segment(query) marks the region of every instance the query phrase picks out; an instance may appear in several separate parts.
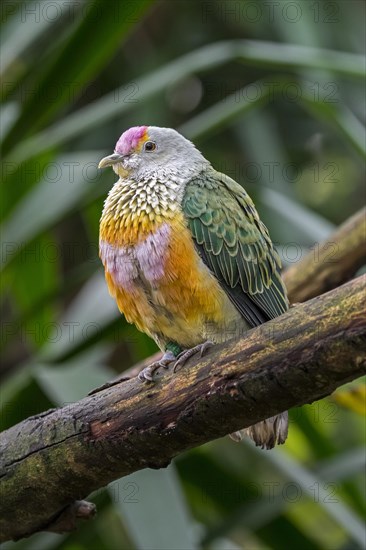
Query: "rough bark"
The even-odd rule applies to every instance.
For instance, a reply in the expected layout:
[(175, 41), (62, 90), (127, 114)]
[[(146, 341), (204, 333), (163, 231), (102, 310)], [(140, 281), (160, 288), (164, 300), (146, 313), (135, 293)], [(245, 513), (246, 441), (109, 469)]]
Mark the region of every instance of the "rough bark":
[(155, 385), (144, 385), (135, 378), (111, 387), (61, 409), (52, 410), (26, 420), (4, 432), (0, 441), (1, 463), (1, 540), (17, 539), (41, 530), (61, 531), (73, 528), (76, 516), (89, 517), (93, 512), (80, 498), (120, 477), (145, 467), (158, 468), (166, 466), (177, 454), (283, 411), (324, 397), (346, 382), (360, 376), (365, 372), (366, 354), (366, 318), (364, 314), (364, 296), (366, 277), (363, 276), (311, 301), (292, 308), (284, 315), (249, 332), (243, 338), (214, 347), (203, 359), (192, 360), (177, 373), (166, 372)]

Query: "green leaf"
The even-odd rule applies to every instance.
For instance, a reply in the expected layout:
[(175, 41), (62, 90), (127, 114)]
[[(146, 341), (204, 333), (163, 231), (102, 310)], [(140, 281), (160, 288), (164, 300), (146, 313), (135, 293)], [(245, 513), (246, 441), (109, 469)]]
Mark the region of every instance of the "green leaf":
[(110, 352), (109, 346), (99, 345), (78, 355), (77, 359), (71, 360), (59, 366), (43, 364), (39, 364), (32, 368), (33, 375), (47, 397), (57, 406), (63, 406), (68, 403), (76, 402), (86, 396), (88, 392), (103, 384), (107, 380), (109, 380), (115, 377), (115, 373), (110, 369), (104, 366), (107, 356)]
[[(52, 163), (54, 159), (54, 152), (50, 150), (34, 157), (30, 157), (24, 162), (18, 162), (18, 160), (10, 161), (4, 161), (1, 166), (3, 179), (2, 184), (1, 220), (3, 220), (10, 215), (16, 207), (17, 203), (35, 186), (39, 183), (44, 173), (48, 174), (48, 170), (50, 167), (52, 172)], [(51, 177), (48, 175), (45, 177)]]
[(146, 469), (125, 477), (109, 486), (109, 491), (120, 513), (121, 517), (130, 536), (137, 548), (167, 550), (193, 550), (197, 548), (194, 535), (192, 523), (174, 466), (158, 471)]
[[(282, 226), (292, 225), (297, 229), (297, 233), (307, 245), (324, 240), (334, 230), (335, 226), (324, 218), (304, 206), (296, 197), (292, 187), (281, 178), (284, 167), (288, 165), (289, 160), (283, 143), (274, 123), (267, 111), (250, 113), (246, 125), (240, 125), (237, 131), (243, 145), (243, 153), (249, 150), (249, 157), (261, 170), (264, 175), (259, 182), (258, 198), (268, 209), (277, 214)], [(284, 243), (294, 242), (299, 245), (299, 240), (287, 229), (289, 236), (285, 234)], [(269, 172), (269, 163), (279, 168), (277, 172)], [(256, 145), (260, 142), (261, 146)]]
[[(257, 109), (267, 104), (272, 97), (273, 92), (267, 82), (263, 80), (259, 80), (229, 95), (223, 100), (209, 107), (180, 126), (179, 131), (184, 135), (190, 139), (200, 138), (208, 134), (211, 135), (233, 121), (237, 121), (239, 116), (246, 115), (253, 110)], [(279, 77), (275, 80), (278, 85), (275, 89), (276, 95), (281, 88), (283, 84), (289, 81), (285, 78)], [(260, 89), (261, 93), (254, 99), (248, 99), (251, 98), (250, 90)]]
[(296, 491), (307, 497), (321, 508), (355, 541), (362, 546), (362, 542), (364, 539), (364, 526), (361, 520), (346, 503), (337, 495), (337, 487), (331, 486), (316, 474), (308, 469), (299, 462), (294, 460), (286, 453), (278, 449), (273, 452), (263, 453), (259, 449), (255, 448), (247, 441), (245, 441), (245, 446), (250, 446), (250, 450), (257, 455), (258, 459), (268, 463), (283, 476), (292, 482)]
[(131, 27), (139, 18), (143, 12), (151, 3), (147, 0), (137, 0), (133, 3), (111, 2), (107, 8), (104, 0), (93, 0), (89, 5), (85, 15), (76, 25), (68, 40), (67, 44), (62, 46), (44, 68), (41, 63), (34, 70), (36, 74), (32, 76), (37, 80), (37, 89), (42, 91), (42, 102), (37, 94), (32, 94), (26, 102), (21, 114), (4, 141), (3, 145), (4, 151), (10, 150), (25, 133), (29, 134), (32, 130), (41, 128), (46, 123), (66, 104), (70, 101), (70, 94), (72, 98), (80, 93), (85, 85), (98, 73), (124, 38)]
[(63, 534), (49, 533), (45, 532), (41, 532), (34, 535), (30, 538), (25, 539), (15, 542), (11, 542), (9, 541), (2, 544), (2, 550), (55, 550), (59, 549), (68, 535)]
[(49, 343), (43, 347), (41, 356), (42, 362), (52, 362), (67, 354), (71, 350), (88, 341), (94, 336), (99, 337), (105, 326), (116, 320), (123, 322), (114, 300), (109, 296), (106, 284), (101, 270), (92, 276), (82, 288), (69, 307), (62, 316), (55, 329), (49, 336)]
[(6, 381), (2, 383), (1, 398), (0, 431), (4, 430), (14, 425), (28, 417), (48, 409), (52, 406), (52, 400), (48, 399), (31, 376), (30, 368), (23, 368), (12, 374)]
[[(274, 495), (269, 498), (271, 487), (276, 487), (277, 477), (272, 469), (258, 469), (258, 465), (263, 463), (249, 452), (241, 446), (231, 444), (227, 439), (204, 446), (180, 457), (177, 463), (182, 479), (184, 480), (191, 506), (198, 520), (207, 526), (201, 542), (204, 547), (221, 537), (234, 535), (234, 540), (242, 540), (242, 546), (252, 537), (273, 548), (280, 550), (285, 547), (290, 533), (298, 548), (320, 549), (320, 547), (310, 542), (308, 536), (300, 530), (287, 518), (282, 513), (282, 508), (276, 508), (277, 500)], [(281, 494), (279, 500), (284, 502)]]
[[(20, 9), (13, 12), (14, 5), (8, 7), (8, 12), (14, 14), (8, 18), (2, 29), (2, 54), (1, 75), (3, 76), (9, 68), (19, 60), (33, 44), (54, 24), (67, 14), (67, 10), (63, 9), (64, 5), (63, 0), (41, 0), (37, 2), (29, 2), (25, 5), (19, 6)], [(59, 17), (54, 17), (55, 13)], [(33, 17), (29, 17), (32, 13)]]
[(366, 157), (366, 131), (365, 127), (357, 118), (347, 106), (328, 103), (324, 101), (314, 101), (312, 97), (307, 94), (303, 94), (300, 103), (312, 114), (321, 120), (331, 125), (355, 150), (364, 160)]
[(335, 227), (332, 223), (327, 221), (323, 217), (307, 208), (299, 202), (294, 200), (280, 192), (267, 188), (262, 188), (261, 195), (262, 202), (269, 208), (277, 213), (282, 221), (286, 221), (299, 228), (304, 236), (311, 242), (320, 242), (325, 239), (334, 231)]
[(125, 85), (82, 108), (50, 127), (15, 146), (10, 156), (10, 160), (16, 159), (21, 162), (34, 155), (66, 142), (136, 107), (138, 102), (144, 101), (165, 89), (167, 85), (177, 82), (184, 77), (200, 71), (211, 70), (231, 61), (237, 60), (244, 63), (273, 68), (290, 69), (308, 68), (317, 69), (328, 69), (340, 74), (359, 79), (364, 77), (363, 56), (341, 52), (336, 52), (294, 45), (245, 40), (219, 42), (200, 48), (173, 61), (143, 77)]
[(348, 450), (341, 454), (327, 460), (324, 460), (317, 468), (317, 474), (321, 477), (328, 480), (333, 481), (341, 480), (353, 476), (356, 472), (361, 471), (359, 472), (365, 471), (366, 463), (366, 447), (359, 447), (361, 448)]
[[(54, 225), (64, 216), (79, 207), (83, 198), (92, 192), (100, 183), (101, 173), (97, 171), (98, 160), (104, 155), (102, 151), (84, 151), (80, 153), (71, 153), (58, 157), (44, 169), (44, 178), (24, 196), (4, 222), (1, 228), (3, 243), (7, 243), (9, 250), (13, 249), (17, 254), (22, 248), (42, 231)], [(2, 261), (6, 263), (14, 258), (15, 254), (3, 255)]]
[[(59, 263), (60, 259), (55, 250), (54, 243), (47, 234), (41, 234), (33, 244), (26, 255), (17, 256), (14, 262), (12, 270), (4, 277), (9, 292), (12, 297), (21, 316), (32, 308), (42, 297), (46, 293), (52, 291), (60, 276)], [(21, 343), (30, 350), (41, 346), (48, 339), (50, 330), (54, 327), (55, 309), (55, 304), (48, 303), (33, 314), (32, 318), (26, 321), (15, 328)], [(51, 247), (52, 257), (47, 255)]]

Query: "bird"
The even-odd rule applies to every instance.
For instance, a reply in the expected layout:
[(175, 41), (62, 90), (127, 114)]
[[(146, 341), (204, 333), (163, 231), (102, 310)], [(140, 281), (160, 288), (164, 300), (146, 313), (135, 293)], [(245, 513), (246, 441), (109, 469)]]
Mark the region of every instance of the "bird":
[[(174, 370), (196, 353), (204, 354), (211, 345), (223, 342), (286, 312), (289, 304), (281, 273), (281, 262), (266, 227), (260, 218), (253, 202), (243, 187), (228, 176), (217, 171), (192, 142), (173, 129), (145, 125), (128, 128), (118, 139), (113, 153), (99, 160), (99, 168), (111, 167), (118, 177), (105, 200), (100, 222), (99, 251), (109, 291), (127, 320), (153, 339), (163, 353), (162, 358), (141, 370), (139, 380), (153, 382), (156, 369), (174, 364)], [(288, 432), (288, 412), (284, 412), (229, 435), (238, 442), (246, 435), (264, 450), (285, 442)]]

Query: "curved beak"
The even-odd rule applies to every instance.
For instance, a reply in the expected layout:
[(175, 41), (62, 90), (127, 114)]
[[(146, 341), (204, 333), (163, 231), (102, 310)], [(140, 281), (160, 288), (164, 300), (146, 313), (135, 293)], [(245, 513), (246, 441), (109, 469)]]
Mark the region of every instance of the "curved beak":
[(117, 153), (114, 153), (101, 159), (98, 165), (98, 168), (101, 169), (106, 167), (111, 166), (122, 161), (124, 157), (122, 157), (124, 156)]

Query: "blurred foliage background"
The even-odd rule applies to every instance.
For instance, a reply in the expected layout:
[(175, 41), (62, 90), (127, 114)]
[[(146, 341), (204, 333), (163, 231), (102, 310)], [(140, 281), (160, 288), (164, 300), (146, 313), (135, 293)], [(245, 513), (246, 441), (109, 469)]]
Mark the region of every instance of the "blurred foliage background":
[[(364, 83), (365, 4), (361, 1), (231, 1), (61, 0), (28, 2), (14, 0), (1, 3), (2, 99), (1, 125), (2, 147), (2, 393), (2, 429), (47, 408), (78, 400), (87, 392), (155, 351), (155, 345), (123, 320), (107, 291), (97, 249), (99, 220), (103, 201), (115, 178), (113, 171), (97, 171), (98, 160), (111, 152), (118, 137), (128, 127), (142, 124), (174, 127), (193, 140), (215, 167), (241, 182), (252, 196), (286, 264), (297, 261), (364, 203), (365, 114)], [(248, 442), (238, 445), (225, 438), (184, 454), (165, 471), (145, 470), (118, 481), (91, 497), (98, 504), (98, 517), (72, 534), (60, 536), (42, 533), (22, 542), (4, 544), (4, 549), (62, 550), (176, 549), (355, 549), (364, 547), (365, 480), (364, 419), (329, 398), (291, 412), (290, 436), (285, 447), (269, 452), (259, 451)]]

